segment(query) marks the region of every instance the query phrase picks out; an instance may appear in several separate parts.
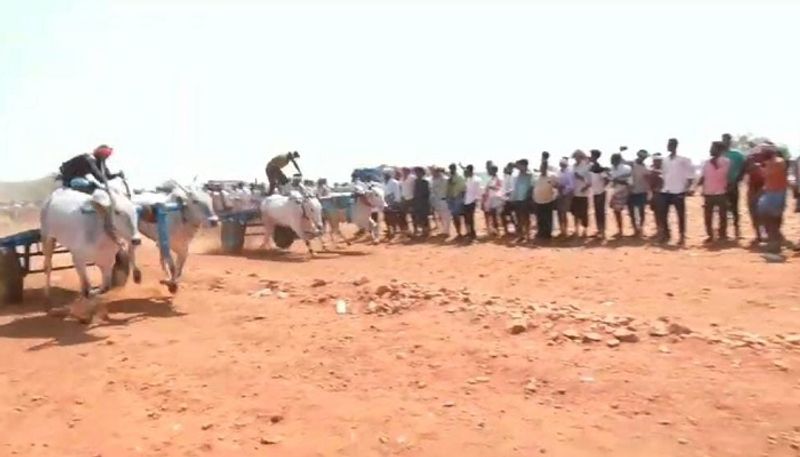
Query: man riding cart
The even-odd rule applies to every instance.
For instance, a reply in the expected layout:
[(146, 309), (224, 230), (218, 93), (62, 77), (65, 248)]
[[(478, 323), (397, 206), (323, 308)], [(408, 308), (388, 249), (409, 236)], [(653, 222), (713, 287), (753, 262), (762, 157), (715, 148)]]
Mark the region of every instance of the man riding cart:
[(284, 186), (290, 182), (288, 177), (283, 173), (282, 169), (291, 163), (293, 164), (299, 175), (302, 175), (299, 167), (295, 159), (299, 158), (299, 153), (295, 151), (277, 155), (269, 161), (266, 167), (266, 174), (269, 184), (267, 195), (272, 195), (275, 190)]

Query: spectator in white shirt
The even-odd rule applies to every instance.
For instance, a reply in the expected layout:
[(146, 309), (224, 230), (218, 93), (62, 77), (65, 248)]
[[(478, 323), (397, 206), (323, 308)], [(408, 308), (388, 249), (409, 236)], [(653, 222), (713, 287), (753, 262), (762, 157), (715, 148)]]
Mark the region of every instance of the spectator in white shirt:
[(396, 178), (400, 176), (393, 171), (389, 170), (384, 172), (385, 192), (384, 198), (386, 205), (384, 212), (384, 219), (386, 226), (386, 236), (390, 239), (403, 229), (401, 218), (402, 213), (401, 208), (402, 197), (399, 179)]
[(467, 235), (470, 241), (473, 241), (477, 238), (475, 229), (474, 216), (477, 204), (480, 200), (482, 194), (481, 183), (479, 179), (474, 176), (474, 166), (468, 165), (464, 170), (464, 174), (466, 182), (466, 188), (464, 200), (464, 217), (467, 230)]
[(514, 217), (514, 207), (509, 201), (514, 188), (514, 182), (515, 178), (513, 174), (515, 167), (514, 163), (508, 163), (504, 169), (502, 187), (504, 202), (503, 209), (501, 215), (501, 220), (504, 232), (507, 237), (510, 233), (509, 226), (517, 226)]
[(489, 178), (482, 197), (482, 208), (484, 212), (486, 228), (490, 236), (499, 236), (499, 222), (498, 218), (499, 214), (502, 210), (504, 202), (504, 196), (502, 187), (503, 183), (498, 176), (498, 167), (490, 163), (487, 170)]
[(663, 175), (664, 183), (661, 195), (663, 202), (661, 208), (664, 213), (662, 217), (664, 233), (661, 242), (668, 242), (670, 238), (669, 217), (669, 211), (671, 206), (675, 207), (678, 214), (678, 222), (680, 235), (679, 244), (684, 246), (686, 231), (686, 217), (685, 198), (694, 178), (695, 173), (691, 162), (688, 158), (677, 155), (678, 140), (672, 137), (668, 141), (667, 148), (670, 154), (663, 159)]
[(582, 227), (581, 235), (586, 238), (587, 234), (589, 217), (588, 218), (589, 197), (591, 193), (591, 179), (590, 164), (588, 158), (582, 150), (577, 150), (572, 154), (575, 161), (574, 171), (575, 183), (575, 188), (571, 206), (571, 211), (575, 219), (576, 234), (578, 231), (578, 226)]
[(541, 240), (550, 240), (552, 237), (553, 219), (553, 213), (555, 209), (555, 201), (558, 195), (558, 179), (554, 176), (548, 175), (548, 161), (543, 158), (539, 171), (539, 176), (535, 183), (533, 191), (533, 198), (536, 209), (537, 226), (536, 239)]
[(606, 218), (606, 187), (609, 181), (608, 169), (599, 165), (599, 159), (602, 153), (598, 150), (594, 149), (590, 151), (591, 157), (591, 165), (590, 169), (591, 175), (591, 192), (593, 200), (594, 212), (597, 232), (594, 237), (601, 238), (605, 238)]
[[(414, 190), (416, 177), (409, 168), (405, 167), (402, 169), (403, 177), (401, 183), (401, 197), (402, 195), (401, 206), (402, 214), (401, 214), (403, 226), (407, 228), (408, 219), (413, 213), (413, 204)], [(414, 225), (414, 233), (419, 229)], [(414, 221), (412, 216), (412, 225)], [(407, 233), (409, 231), (403, 230)]]

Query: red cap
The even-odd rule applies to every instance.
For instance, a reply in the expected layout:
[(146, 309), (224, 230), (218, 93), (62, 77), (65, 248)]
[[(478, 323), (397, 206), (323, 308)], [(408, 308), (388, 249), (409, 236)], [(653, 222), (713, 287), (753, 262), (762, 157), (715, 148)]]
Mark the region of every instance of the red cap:
[(109, 157), (113, 152), (112, 148), (106, 145), (99, 145), (94, 151), (94, 155), (97, 157), (105, 159)]

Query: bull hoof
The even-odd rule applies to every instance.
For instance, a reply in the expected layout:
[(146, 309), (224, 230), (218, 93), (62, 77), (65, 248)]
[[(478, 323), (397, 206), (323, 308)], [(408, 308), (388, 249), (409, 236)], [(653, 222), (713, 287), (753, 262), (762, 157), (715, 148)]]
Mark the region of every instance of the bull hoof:
[(167, 286), (168, 290), (171, 294), (175, 294), (178, 290), (178, 284), (176, 283), (169, 283)]
[(142, 280), (142, 274), (140, 270), (139, 269), (135, 269), (137, 270), (134, 270), (132, 276), (133, 276), (133, 280), (135, 284), (140, 284)]

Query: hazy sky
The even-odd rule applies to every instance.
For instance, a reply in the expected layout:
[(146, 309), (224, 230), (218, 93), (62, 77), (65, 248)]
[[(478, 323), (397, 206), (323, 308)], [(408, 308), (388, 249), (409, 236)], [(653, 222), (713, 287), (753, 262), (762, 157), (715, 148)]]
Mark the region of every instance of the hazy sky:
[(794, 156), (800, 143), (800, 26), (800, 5), (758, 2), (733, 4), (563, 3), (482, 2), (392, 3), (121, 1), (63, 0), (3, 0), (0, 11), (0, 180), (28, 179), (54, 171), (63, 160), (105, 142), (116, 148), (110, 168), (123, 168), (135, 185), (149, 185), (167, 178), (263, 178), (264, 163), (276, 153), (298, 149), (306, 176), (345, 179), (353, 167), (381, 164), (482, 163), (490, 157), (498, 163), (521, 157), (537, 158), (543, 149), (559, 156), (578, 148), (601, 148), (607, 156), (621, 144), (660, 152), (669, 136), (680, 138), (682, 152), (697, 160), (706, 155), (709, 142), (724, 132), (754, 132), (790, 145)]

